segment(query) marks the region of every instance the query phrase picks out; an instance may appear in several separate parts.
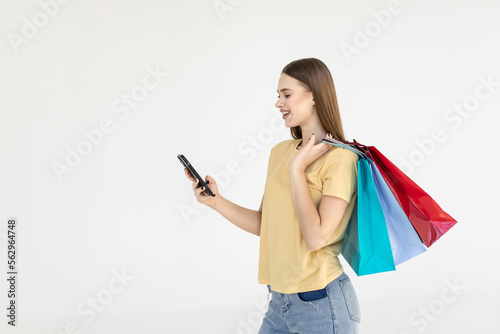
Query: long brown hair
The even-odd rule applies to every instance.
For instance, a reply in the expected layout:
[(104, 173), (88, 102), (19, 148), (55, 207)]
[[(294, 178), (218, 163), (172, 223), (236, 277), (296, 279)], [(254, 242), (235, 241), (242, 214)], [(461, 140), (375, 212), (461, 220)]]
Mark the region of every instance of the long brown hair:
[[(284, 67), (282, 72), (299, 81), (304, 85), (307, 90), (312, 92), (317, 112), (322, 125), (324, 129), (327, 133), (331, 133), (335, 139), (345, 140), (338, 105), (333, 79), (328, 67), (320, 60), (315, 58), (304, 58), (293, 61)], [(290, 129), (293, 138), (297, 139), (302, 138), (302, 134), (300, 126), (295, 126)]]

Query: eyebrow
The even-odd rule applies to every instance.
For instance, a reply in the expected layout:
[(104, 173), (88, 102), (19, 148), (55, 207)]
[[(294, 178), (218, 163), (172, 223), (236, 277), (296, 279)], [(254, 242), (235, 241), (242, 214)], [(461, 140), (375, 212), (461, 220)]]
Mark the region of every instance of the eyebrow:
[[(282, 92), (287, 90), (291, 90), (292, 89), (284, 88), (280, 90)], [(278, 93), (278, 90), (277, 91)]]

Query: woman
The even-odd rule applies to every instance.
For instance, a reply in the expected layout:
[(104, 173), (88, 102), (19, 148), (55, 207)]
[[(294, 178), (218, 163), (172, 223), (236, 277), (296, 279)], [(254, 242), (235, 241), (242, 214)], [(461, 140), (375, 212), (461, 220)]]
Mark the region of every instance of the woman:
[(358, 333), (360, 314), (358, 299), (350, 279), (343, 270), (338, 258), (342, 248), (346, 229), (357, 195), (357, 155), (349, 150), (322, 143), (324, 137), (345, 140), (333, 80), (330, 72), (323, 62), (314, 58), (294, 60), (283, 69), (278, 82), (278, 100), (275, 106), (280, 109), (286, 126), (290, 128), (293, 139), (283, 141), (271, 148), (263, 198), (258, 212), (236, 205), (219, 194), (215, 180), (207, 175), (206, 180), (215, 197), (208, 196), (185, 168), (185, 173), (193, 183), (194, 193), (198, 201), (212, 208), (234, 224), (244, 230), (260, 237), (259, 270), (258, 276), (259, 284), (266, 284), (272, 297), (258, 334), (283, 333), (337, 333)]

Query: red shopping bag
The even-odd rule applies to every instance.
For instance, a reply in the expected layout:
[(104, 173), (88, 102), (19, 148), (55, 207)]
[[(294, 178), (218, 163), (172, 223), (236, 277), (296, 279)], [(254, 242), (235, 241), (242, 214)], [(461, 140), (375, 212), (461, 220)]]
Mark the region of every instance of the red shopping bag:
[[(354, 140), (352, 142), (337, 140), (338, 141), (356, 148), (360, 150), (373, 160), (388, 185), (396, 198), (424, 244), (429, 247), (451, 228), (458, 222), (442, 209), (430, 196), (378, 150), (373, 146), (367, 146), (359, 143)], [(328, 138), (323, 139), (328, 141)]]
[(414, 227), (426, 246), (429, 247), (453, 226), (458, 222), (447, 213), (421, 188), (388, 159), (374, 147), (368, 147), (374, 162), (377, 164), (381, 173)]

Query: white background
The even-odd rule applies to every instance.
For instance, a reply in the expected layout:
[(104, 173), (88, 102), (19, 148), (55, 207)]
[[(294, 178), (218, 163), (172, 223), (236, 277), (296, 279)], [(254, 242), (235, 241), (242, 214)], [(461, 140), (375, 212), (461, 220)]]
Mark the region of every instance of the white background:
[[(18, 218), (18, 327), (6, 326), (7, 280), (0, 279), (1, 332), (23, 333), (256, 333), (266, 309), (267, 287), (257, 282), (259, 238), (232, 225), (216, 212), (194, 201), (192, 189), (176, 156), (182, 152), (202, 174), (215, 177), (222, 195), (240, 205), (257, 211), (262, 197), (270, 148), (291, 136), (275, 107), (277, 83), (282, 67), (298, 58), (317, 57), (327, 64), (333, 74), (346, 138), (378, 147), (459, 222), (425, 253), (399, 266), (395, 272), (357, 277), (346, 264), (345, 269), (352, 279), (362, 307), (361, 333), (498, 333), (497, 314), (499, 309), (498, 228), (500, 199), (497, 146), (500, 98), (499, 2), (494, 0), (424, 1), (401, 0), (393, 13), (387, 12), (389, 1), (138, 1), (70, 1), (66, 3), (26, 1), (2, 1), (0, 13), (0, 95), (0, 268), (7, 268), (7, 218)], [(148, 68), (167, 73), (128, 114), (115, 112), (123, 94), (139, 93)], [(52, 164), (65, 164), (69, 152), (87, 148), (87, 154), (59, 179)], [(83, 131), (95, 131), (106, 118), (113, 129), (89, 147)], [(496, 83), (490, 89), (478, 88), (485, 98), (477, 99), (474, 94), (483, 77)], [(464, 117), (448, 109), (471, 102)], [(124, 272), (130, 278), (121, 285), (114, 278), (114, 272)], [(441, 131), (441, 142), (429, 143), (433, 131)], [(350, 56), (341, 50), (348, 44), (359, 49)], [(213, 6), (219, 2), (231, 7), (222, 12)], [(42, 4), (47, 4), (52, 16), (43, 13)], [(97, 298), (96, 312), (87, 302)], [(404, 161), (412, 162), (413, 169), (404, 169)], [(368, 40), (359, 36), (368, 28)], [(236, 172), (227, 165), (238, 164)]]

